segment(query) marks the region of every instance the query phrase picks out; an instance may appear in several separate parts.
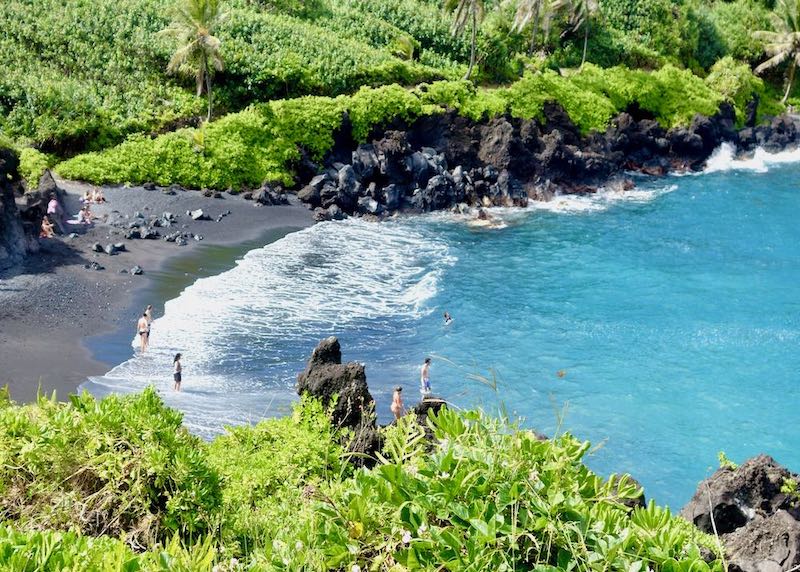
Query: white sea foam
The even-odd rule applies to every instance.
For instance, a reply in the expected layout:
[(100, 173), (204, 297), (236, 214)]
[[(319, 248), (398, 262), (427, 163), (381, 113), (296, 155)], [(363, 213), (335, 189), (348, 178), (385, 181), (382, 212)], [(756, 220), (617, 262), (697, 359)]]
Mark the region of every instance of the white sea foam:
[[(212, 434), (226, 424), (255, 420), (286, 406), (293, 396), (294, 376), (318, 338), (389, 317), (393, 320), (415, 319), (432, 310), (425, 303), (437, 293), (440, 276), (453, 261), (444, 242), (407, 222), (370, 223), (352, 220), (339, 223), (322, 223), (288, 236), (263, 248), (251, 251), (228, 272), (196, 281), (177, 298), (166, 303), (164, 315), (153, 323), (151, 348), (116, 367), (102, 377), (91, 378), (84, 386), (95, 394), (137, 391), (152, 383), (161, 389), (167, 403), (184, 411), (186, 425), (200, 434)], [(171, 362), (176, 352), (183, 353), (184, 393), (171, 392)]]
[(701, 174), (705, 174), (735, 170), (752, 171), (762, 173), (767, 172), (771, 166), (796, 162), (800, 161), (800, 148), (782, 151), (777, 153), (770, 153), (759, 147), (755, 151), (752, 156), (737, 156), (735, 147), (729, 143), (724, 143), (714, 151), (707, 161), (706, 166)]

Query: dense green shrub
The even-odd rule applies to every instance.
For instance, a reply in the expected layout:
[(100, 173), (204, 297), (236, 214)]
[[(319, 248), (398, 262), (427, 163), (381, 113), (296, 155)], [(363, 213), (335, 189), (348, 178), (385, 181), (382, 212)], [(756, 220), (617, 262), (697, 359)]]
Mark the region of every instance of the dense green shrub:
[(222, 570), (227, 570), (231, 560), (219, 557), (210, 539), (187, 547), (183, 546), (176, 537), (162, 548), (148, 552), (136, 554), (122, 541), (107, 536), (95, 537), (81, 536), (72, 532), (44, 531), (19, 531), (10, 526), (0, 526), (0, 568), (16, 572), (138, 572), (190, 572), (211, 570), (216, 561), (223, 560)]
[(422, 430), (411, 417), (388, 429), (380, 465), (317, 492), (309, 503), (314, 509), (298, 511), (303, 522), (254, 552), (254, 557), (282, 570), (381, 569), (397, 562), (398, 570), (645, 570), (723, 570), (722, 561), (704, 562), (700, 546), (716, 549), (716, 543), (688, 523), (651, 503), (647, 508), (631, 509), (623, 503), (641, 493), (626, 477), (612, 477), (605, 481), (587, 469), (581, 460), (589, 446), (568, 435), (541, 442), (532, 432), (517, 429), (478, 413), (458, 413), (446, 410), (429, 419), (437, 443), (429, 451)]
[(763, 98), (764, 86), (763, 81), (755, 75), (747, 64), (738, 62), (729, 56), (718, 61), (712, 68), (705, 81), (709, 87), (733, 104), (736, 110), (738, 123), (743, 123), (745, 118), (744, 113), (747, 104), (756, 94)]
[(223, 480), (223, 539), (230, 549), (240, 553), (250, 550), (256, 545), (271, 544), (278, 530), (293, 528), (298, 519), (297, 514), (303, 505), (303, 492), (306, 487), (316, 487), (329, 480), (337, 481), (349, 474), (349, 465), (343, 462), (343, 450), (337, 441), (335, 432), (321, 404), (317, 401), (305, 397), (294, 407), (293, 416), (262, 421), (254, 426), (229, 427), (226, 434), (215, 439), (209, 449), (209, 461), (219, 472)]
[(21, 150), (19, 155), (20, 161), (20, 166), (19, 168), (20, 174), (26, 183), (28, 189), (32, 189), (37, 187), (40, 178), (46, 169), (52, 166), (53, 162), (53, 158), (35, 149), (26, 147)]
[[(33, 405), (16, 406), (4, 401), (0, 407), (0, 450), (2, 518), (12, 523), (0, 527), (0, 568), (25, 571), (111, 571), (277, 570), (349, 570), (357, 564), (363, 570), (457, 570), (568, 569), (722, 571), (720, 560), (703, 561), (701, 546), (717, 554), (719, 545), (687, 522), (654, 505), (632, 509), (627, 502), (642, 493), (626, 476), (601, 479), (581, 462), (589, 445), (566, 434), (543, 442), (532, 432), (477, 412), (443, 411), (427, 419), (432, 443), (412, 415), (384, 430), (384, 447), (374, 468), (351, 471), (321, 403), (303, 398), (290, 417), (264, 421), (255, 426), (231, 428), (207, 446), (180, 428), (181, 414), (166, 408), (151, 388), (138, 396), (108, 397), (98, 402), (85, 394), (64, 405), (43, 398)], [(135, 554), (118, 535), (123, 531), (77, 521), (85, 516), (94, 523), (118, 524), (134, 514), (167, 522), (171, 518), (194, 525), (186, 530), (213, 534), (183, 540), (176, 534)], [(63, 516), (72, 514), (73, 531), (51, 530), (68, 528)], [(154, 526), (146, 517), (136, 520), (142, 526)], [(213, 513), (214, 527), (205, 527)]]
[(709, 19), (713, 23), (720, 38), (725, 47), (726, 54), (738, 60), (742, 60), (752, 65), (758, 64), (763, 56), (763, 42), (753, 37), (753, 32), (759, 30), (772, 30), (768, 11), (762, 3), (755, 0), (735, 0), (730, 2), (718, 0), (705, 7)]
[(603, 69), (588, 63), (581, 71), (563, 76), (551, 70), (529, 72), (508, 88), (480, 89), (466, 82), (443, 81), (424, 84), (410, 90), (397, 85), (361, 89), (353, 95), (333, 98), (311, 97), (271, 101), (228, 116), (197, 129), (185, 129), (153, 138), (135, 135), (119, 146), (102, 152), (82, 155), (57, 165), (58, 172), (65, 177), (100, 183), (139, 183), (150, 181), (163, 185), (175, 183), (194, 188), (238, 189), (257, 186), (266, 180), (292, 184), (294, 177), (292, 168), (300, 156), (300, 147), (308, 150), (314, 159), (321, 159), (333, 144), (333, 135), (346, 111), (349, 115), (355, 140), (366, 141), (372, 130), (397, 121), (412, 121), (421, 115), (437, 113), (449, 108), (476, 120), (506, 113), (525, 119), (541, 119), (545, 102), (558, 102), (583, 132), (605, 129), (612, 116), (635, 103), (650, 113), (666, 127), (689, 123), (695, 114), (713, 115), (724, 98), (691, 72), (668, 65), (653, 73), (619, 67)]
[(35, 404), (16, 407), (8, 404), (0, 405), (0, 521), (9, 521), (19, 528), (69, 530), (98, 535), (125, 536), (130, 542), (146, 545), (169, 535), (195, 536), (212, 529), (221, 500), (218, 474), (208, 466), (202, 445), (182, 427), (182, 414), (166, 407), (153, 389), (149, 389), (138, 395), (122, 397), (111, 396), (99, 401), (87, 394), (71, 397), (67, 404), (41, 397)]

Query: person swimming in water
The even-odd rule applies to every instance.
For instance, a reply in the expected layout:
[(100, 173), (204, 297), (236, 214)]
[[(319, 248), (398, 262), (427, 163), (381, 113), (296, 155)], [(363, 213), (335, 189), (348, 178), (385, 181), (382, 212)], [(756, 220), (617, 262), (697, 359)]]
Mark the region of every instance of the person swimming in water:
[(449, 312), (445, 311), (443, 317), (444, 315), (444, 323), (445, 325), (449, 325), (453, 320)]

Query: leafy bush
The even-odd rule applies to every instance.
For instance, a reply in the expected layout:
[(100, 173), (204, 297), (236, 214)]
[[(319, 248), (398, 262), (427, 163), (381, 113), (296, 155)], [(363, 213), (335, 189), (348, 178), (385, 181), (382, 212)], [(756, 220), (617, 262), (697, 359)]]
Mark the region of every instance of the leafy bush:
[(130, 542), (146, 545), (169, 534), (198, 535), (211, 529), (221, 500), (218, 475), (206, 464), (203, 446), (181, 426), (181, 413), (166, 408), (154, 390), (149, 389), (138, 395), (122, 397), (113, 396), (97, 401), (87, 393), (71, 397), (68, 404), (41, 397), (36, 404), (17, 407), (6, 404), (0, 407), (0, 521), (11, 521), (19, 528), (69, 530), (97, 535), (126, 536)]
[(20, 153), (20, 165), (19, 170), (21, 175), (25, 181), (29, 190), (37, 187), (40, 178), (46, 169), (52, 166), (53, 159), (35, 149), (28, 147), (24, 147)]
[[(412, 415), (385, 429), (384, 447), (374, 468), (351, 471), (321, 403), (305, 398), (295, 407), (292, 417), (264, 421), (253, 427), (236, 427), (207, 446), (180, 428), (181, 414), (166, 408), (151, 388), (137, 396), (106, 398), (98, 402), (85, 394), (64, 405), (45, 399), (27, 406), (0, 404), (1, 517), (12, 523), (0, 528), (0, 567), (22, 571), (217, 570), (348, 570), (357, 565), (364, 569), (425, 570), (564, 570), (569, 569), (722, 571), (721, 561), (704, 562), (699, 547), (717, 551), (715, 541), (656, 505), (630, 508), (642, 491), (625, 476), (602, 479), (581, 463), (589, 445), (566, 434), (550, 440), (478, 412), (443, 411), (427, 419), (432, 442)], [(120, 537), (127, 522), (129, 543), (155, 528), (157, 522), (165, 523), (161, 542), (135, 554)], [(185, 540), (188, 531), (206, 536)]]
[(631, 510), (624, 502), (641, 494), (626, 476), (602, 480), (580, 462), (589, 446), (568, 435), (541, 442), (535, 435), (475, 412), (461, 413), (444, 410), (429, 420), (437, 443), (428, 452), (423, 430), (413, 418), (405, 418), (388, 430), (380, 464), (375, 469), (358, 471), (353, 477), (317, 493), (313, 513), (300, 512), (308, 521), (255, 552), (254, 557), (280, 569), (376, 569), (396, 563), (404, 570), (550, 570), (589, 569), (633, 570), (656, 569), (722, 571), (722, 562), (705, 563), (699, 547), (715, 547), (715, 542), (685, 521), (652, 504)]
[(275, 101), (255, 106), (195, 129), (185, 129), (153, 138), (137, 135), (118, 146), (103, 152), (81, 155), (57, 165), (58, 172), (65, 177), (100, 183), (139, 183), (150, 181), (163, 185), (175, 183), (196, 188), (238, 189), (257, 186), (266, 180), (292, 184), (294, 179), (292, 167), (300, 157), (300, 147), (308, 150), (315, 159), (321, 159), (334, 143), (333, 135), (346, 111), (349, 115), (355, 140), (366, 141), (372, 130), (396, 121), (410, 122), (422, 115), (437, 113), (449, 108), (476, 120), (506, 113), (525, 119), (541, 119), (545, 102), (558, 102), (584, 133), (604, 129), (614, 114), (624, 110), (634, 103), (653, 114), (665, 127), (689, 123), (696, 113), (713, 115), (724, 98), (691, 72), (668, 65), (653, 73), (619, 67), (604, 69), (588, 64), (578, 72), (564, 77), (550, 70), (528, 73), (508, 88), (480, 89), (461, 81), (443, 81), (420, 85), (412, 90), (395, 85), (361, 89), (353, 95), (335, 97), (307, 97)]
[(343, 449), (337, 442), (335, 433), (321, 404), (317, 401), (305, 397), (294, 407), (293, 416), (263, 421), (254, 426), (229, 427), (226, 434), (215, 439), (209, 450), (209, 461), (222, 475), (223, 489), (223, 539), (234, 552), (242, 553), (252, 549), (254, 545), (271, 544), (277, 530), (293, 528), (298, 510), (303, 504), (304, 489), (330, 480), (337, 481), (349, 473), (349, 466), (342, 462)]
[(768, 11), (762, 3), (755, 0), (736, 0), (729, 2), (719, 0), (712, 3), (710, 7), (705, 6), (709, 19), (714, 25), (726, 50), (726, 54), (738, 60), (745, 61), (752, 65), (759, 63), (763, 55), (763, 41), (753, 38), (753, 32), (759, 30), (772, 30)]
[(161, 549), (136, 555), (123, 541), (105, 536), (88, 537), (69, 532), (45, 531), (19, 531), (10, 526), (0, 526), (0, 567), (17, 572), (82, 572), (88, 570), (100, 572), (131, 572), (135, 571), (150, 572), (211, 570), (217, 558), (213, 545), (209, 540), (187, 547), (183, 546), (176, 537)]
[(755, 75), (747, 64), (738, 62), (729, 56), (718, 61), (711, 69), (711, 73), (706, 78), (706, 84), (725, 99), (733, 104), (736, 110), (737, 120), (741, 125), (745, 119), (744, 113), (748, 102), (756, 95), (763, 96), (764, 88), (763, 81)]

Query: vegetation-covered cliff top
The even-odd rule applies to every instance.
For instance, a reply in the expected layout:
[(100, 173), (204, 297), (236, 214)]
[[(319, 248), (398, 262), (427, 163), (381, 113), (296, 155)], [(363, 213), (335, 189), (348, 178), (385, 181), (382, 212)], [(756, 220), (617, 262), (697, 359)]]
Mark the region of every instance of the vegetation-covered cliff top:
[[(696, 92), (680, 115), (666, 118), (671, 121), (707, 111), (718, 96), (744, 99), (759, 90), (764, 111), (776, 113), (790, 59), (779, 54), (763, 85), (746, 71), (773, 54), (777, 39), (754, 31), (781, 31), (787, 19), (773, 16), (797, 9), (796, 0), (690, 0), (519, 0), (510, 3), (491, 0), (377, 2), (373, 0), (181, 0), (99, 0), (62, 3), (54, 0), (7, 0), (0, 15), (0, 45), (5, 56), (0, 64), (0, 132), (24, 147), (22, 172), (32, 176), (46, 166), (78, 152), (102, 150), (138, 133), (146, 137), (197, 124), (207, 115), (205, 93), (213, 91), (213, 117), (243, 110), (250, 105), (307, 95), (328, 96), (354, 93), (363, 87), (396, 84), (407, 87), (442, 80), (459, 80), (470, 70), (470, 81), (487, 88), (487, 97), (505, 93), (493, 89), (508, 85), (515, 101), (490, 101), (470, 110), (492, 113), (525, 109), (533, 117), (543, 97), (560, 102), (573, 116), (578, 99), (597, 108), (589, 117), (584, 109), (572, 118), (582, 129), (599, 128), (613, 108), (596, 98), (598, 86), (585, 81), (563, 87), (558, 74), (580, 66), (583, 58), (601, 68), (624, 66), (631, 69), (658, 70), (669, 64), (707, 82), (717, 95)], [(175, 54), (198, 29), (212, 39), (203, 49), (213, 55), (207, 77), (198, 72), (197, 52), (184, 52), (176, 61)], [(97, 181), (144, 181), (128, 174), (72, 165), (64, 173)], [(286, 157), (273, 156), (274, 167), (258, 170), (259, 174), (287, 179)], [(660, 84), (664, 98), (684, 96), (682, 79), (676, 84)], [(219, 184), (202, 180), (194, 165), (192, 176), (171, 177), (186, 184)], [(176, 5), (206, 9), (205, 16), (181, 17)], [(599, 89), (617, 111), (621, 101)], [(224, 184), (245, 183), (223, 173)], [(628, 96), (646, 98), (634, 88)], [(520, 101), (531, 88), (531, 102)], [(473, 13), (475, 28), (474, 55), (472, 48)]]
[(549, 440), (480, 413), (444, 410), (427, 418), (432, 442), (412, 416), (385, 430), (383, 451), (372, 469), (353, 469), (342, 445), (350, 437), (335, 430), (318, 402), (303, 398), (291, 416), (235, 429), (207, 444), (188, 434), (181, 424), (181, 414), (165, 407), (153, 389), (140, 394), (97, 401), (86, 393), (62, 404), (43, 398), (35, 404), (21, 406), (5, 401), (0, 405), (0, 540), (0, 567), (16, 570), (220, 570), (544, 570), (722, 570), (721, 562), (712, 558), (717, 542), (655, 504), (640, 505), (641, 489), (626, 477), (599, 478), (581, 462), (590, 445), (564, 433)]

